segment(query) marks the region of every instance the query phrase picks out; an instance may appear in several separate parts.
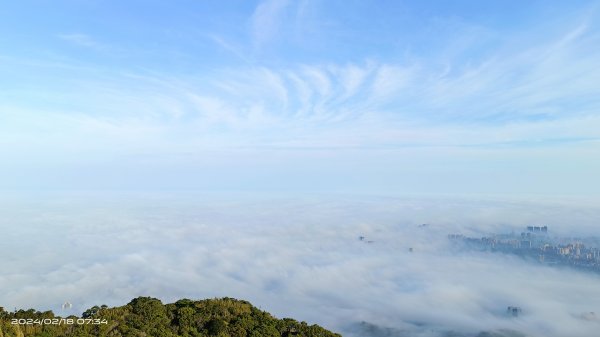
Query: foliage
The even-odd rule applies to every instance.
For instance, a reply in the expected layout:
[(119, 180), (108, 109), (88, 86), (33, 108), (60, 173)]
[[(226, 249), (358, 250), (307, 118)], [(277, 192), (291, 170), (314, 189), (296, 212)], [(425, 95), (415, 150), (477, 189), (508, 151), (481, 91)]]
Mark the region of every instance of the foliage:
[[(185, 299), (165, 305), (159, 300), (151, 297), (139, 297), (134, 299), (125, 306), (109, 308), (105, 305), (92, 307), (84, 312), (81, 318), (87, 319), (86, 324), (11, 324), (12, 319), (28, 319), (49, 322), (50, 319), (61, 319), (50, 311), (40, 312), (33, 309), (7, 312), (0, 306), (0, 337), (148, 337), (342, 337), (338, 334), (332, 333), (317, 325), (309, 325), (305, 322), (298, 322), (289, 318), (277, 319), (268, 313), (258, 309), (246, 301), (229, 298), (211, 299), (196, 301)], [(70, 316), (75, 322), (79, 317)]]

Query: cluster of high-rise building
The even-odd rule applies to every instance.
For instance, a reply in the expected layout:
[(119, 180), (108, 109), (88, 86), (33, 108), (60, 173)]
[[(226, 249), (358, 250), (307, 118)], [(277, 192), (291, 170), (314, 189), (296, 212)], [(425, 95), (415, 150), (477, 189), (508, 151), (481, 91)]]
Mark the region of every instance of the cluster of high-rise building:
[(490, 236), (478, 238), (470, 237), (458, 234), (452, 234), (448, 236), (453, 242), (462, 244), (467, 248), (486, 251), (509, 253), (519, 255), (529, 259), (533, 259), (541, 263), (552, 265), (565, 265), (600, 272), (600, 248), (596, 247), (588, 247), (581, 241), (549, 236), (547, 226), (528, 226), (525, 231), (518, 234), (514, 233), (508, 234), (495, 234)]

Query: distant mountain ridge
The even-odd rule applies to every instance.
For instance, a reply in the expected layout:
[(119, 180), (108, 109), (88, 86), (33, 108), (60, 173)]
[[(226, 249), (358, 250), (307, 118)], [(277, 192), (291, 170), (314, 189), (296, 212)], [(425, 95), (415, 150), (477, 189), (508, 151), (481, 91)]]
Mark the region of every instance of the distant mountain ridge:
[(52, 311), (39, 312), (33, 309), (8, 312), (0, 307), (0, 337), (142, 337), (207, 337), (211, 336), (222, 337), (341, 337), (341, 335), (327, 330), (317, 325), (312, 325), (289, 318), (277, 319), (270, 314), (255, 307), (247, 301), (228, 298), (197, 300), (182, 299), (174, 303), (164, 304), (159, 299), (148, 297), (139, 297), (120, 307), (95, 306), (85, 311), (81, 317), (72, 316), (66, 317), (55, 316)]

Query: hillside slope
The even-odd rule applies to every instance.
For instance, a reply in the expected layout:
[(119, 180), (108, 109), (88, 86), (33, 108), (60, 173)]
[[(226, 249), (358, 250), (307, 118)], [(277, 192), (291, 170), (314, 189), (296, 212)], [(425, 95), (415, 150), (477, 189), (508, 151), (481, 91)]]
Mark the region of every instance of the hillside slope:
[(104, 306), (96, 306), (85, 311), (81, 317), (70, 316), (62, 319), (50, 311), (21, 310), (9, 313), (0, 308), (0, 337), (56, 337), (60, 336), (79, 337), (119, 337), (202, 337), (207, 336), (234, 337), (340, 337), (340, 335), (326, 330), (318, 325), (309, 325), (305, 322), (298, 322), (290, 318), (278, 319), (266, 312), (258, 309), (246, 301), (229, 298), (211, 299), (196, 301), (185, 299), (169, 304), (164, 304), (158, 299), (147, 297), (137, 297), (124, 306), (111, 308)]

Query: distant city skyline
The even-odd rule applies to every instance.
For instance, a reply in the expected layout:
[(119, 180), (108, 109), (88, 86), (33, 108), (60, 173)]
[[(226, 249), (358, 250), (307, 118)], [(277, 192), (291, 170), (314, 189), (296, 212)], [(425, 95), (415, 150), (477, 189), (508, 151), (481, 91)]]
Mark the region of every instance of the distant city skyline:
[(599, 3), (592, 1), (552, 2), (487, 1), (419, 2), (280, 1), (182, 2), (142, 1), (71, 1), (41, 2), (26, 1), (3, 3), (0, 21), (0, 189), (192, 189), (222, 191), (312, 191), (366, 193), (600, 195), (600, 178), (600, 52)]

